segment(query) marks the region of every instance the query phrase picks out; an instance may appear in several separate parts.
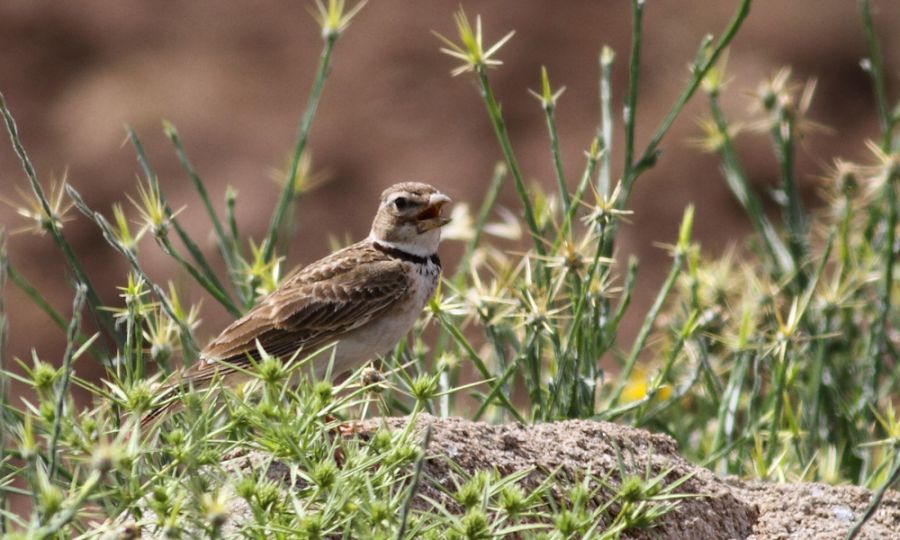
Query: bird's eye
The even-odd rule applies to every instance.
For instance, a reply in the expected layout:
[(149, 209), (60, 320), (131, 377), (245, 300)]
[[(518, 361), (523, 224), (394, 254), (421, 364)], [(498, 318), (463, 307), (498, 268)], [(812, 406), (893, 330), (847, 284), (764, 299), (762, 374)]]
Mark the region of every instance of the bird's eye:
[(401, 196), (394, 199), (393, 202), (394, 206), (399, 210), (403, 210), (409, 207), (411, 203), (407, 198)]

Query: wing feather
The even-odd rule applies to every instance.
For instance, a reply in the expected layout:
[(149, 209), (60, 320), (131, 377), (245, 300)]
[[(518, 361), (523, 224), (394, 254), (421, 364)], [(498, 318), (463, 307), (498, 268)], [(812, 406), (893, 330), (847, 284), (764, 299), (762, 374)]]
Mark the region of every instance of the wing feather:
[(197, 381), (211, 377), (224, 363), (247, 364), (247, 357), (258, 359), (257, 340), (269, 354), (284, 356), (292, 354), (300, 348), (311, 352), (340, 339), (341, 335), (365, 324), (405, 298), (409, 290), (409, 283), (402, 263), (360, 243), (335, 253), (292, 275), (277, 289), (264, 298), (246, 314), (227, 328), (201, 352), (201, 357), (214, 362), (198, 362), (192, 370), (190, 379)]

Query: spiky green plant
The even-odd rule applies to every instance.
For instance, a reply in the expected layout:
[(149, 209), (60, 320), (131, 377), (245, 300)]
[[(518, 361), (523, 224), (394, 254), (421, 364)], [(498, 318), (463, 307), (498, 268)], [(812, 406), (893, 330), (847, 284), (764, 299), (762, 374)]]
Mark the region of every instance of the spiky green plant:
[[(733, 18), (717, 40), (705, 38), (690, 66), (689, 80), (642, 150), (635, 138), (645, 2), (631, 0), (632, 32), (623, 110), (625, 160), (617, 169), (610, 156), (614, 119), (613, 50), (603, 46), (599, 59), (599, 121), (580, 175), (566, 174), (554, 114), (565, 103), (543, 67), (537, 97), (547, 125), (556, 194), (526, 185), (489, 72), (512, 33), (487, 46), (479, 18), (473, 23), (460, 9), (455, 18), (458, 40), (441, 37), (445, 52), (462, 62), (452, 74), (474, 76), (503, 157), (485, 186), (484, 202), (473, 217), (459, 204), (447, 238), (465, 243), (463, 256), (406, 340), (376, 368), (368, 365), (341, 382), (309, 380), (302, 367), (309, 359), (265, 356), (248, 370), (250, 384), (226, 389), (218, 380), (208, 390), (172, 395), (183, 407), (158, 430), (143, 431), (136, 420), (157, 401), (159, 378), (196, 359), (199, 305), (185, 305), (176, 290), (150, 280), (140, 263), (141, 238), (149, 238), (216, 302), (237, 316), (281, 280), (278, 246), (290, 233), (286, 224), (303, 185), (307, 141), (336, 43), (361, 5), (348, 9), (342, 0), (315, 3), (324, 47), (269, 229), (259, 243), (241, 237), (235, 217), (236, 192), (227, 190), (225, 218), (219, 217), (174, 125), (163, 127), (210, 220), (227, 275), (221, 276), (177, 221), (183, 209), (171, 209), (135, 132), (128, 130), (143, 175), (134, 204), (142, 226), (133, 232), (123, 205), (114, 206), (112, 221), (90, 207), (70, 183), (45, 192), (1, 95), (0, 110), (33, 195), (20, 213), (60, 248), (76, 284), (72, 314), (67, 317), (43, 297), (0, 249), (0, 283), (17, 286), (67, 334), (67, 351), (57, 363), (34, 357), (13, 366), (0, 355), (0, 533), (26, 538), (95, 537), (127, 519), (166, 535), (219, 537), (228, 518), (228, 501), (239, 496), (250, 508), (239, 532), (246, 537), (497, 537), (502, 535), (613, 538), (634, 527), (648, 526), (678, 503), (680, 482), (665, 482), (665, 473), (599, 478), (589, 472), (561, 499), (553, 476), (529, 494), (520, 485), (521, 475), (458, 471), (456, 490), (445, 495), (463, 510), (415, 498), (427, 455), (411, 432), (416, 414), (463, 415), (495, 421), (543, 422), (575, 417), (613, 420), (671, 434), (688, 458), (721, 472), (775, 480), (796, 479), (851, 483), (878, 488), (862, 524), (900, 474), (900, 427), (893, 400), (900, 390), (898, 254), (898, 185), (900, 181), (900, 106), (892, 110), (868, 0), (859, 2), (881, 128), (867, 164), (836, 161), (825, 186), (825, 211), (808, 214), (799, 198), (793, 160), (797, 143), (814, 124), (806, 115), (813, 87), (794, 84), (787, 69), (778, 72), (756, 90), (758, 117), (747, 124), (730, 122), (719, 104), (725, 78), (722, 57), (748, 15), (752, 0), (739, 0)], [(710, 257), (692, 242), (693, 208), (686, 209), (680, 229), (669, 236), (672, 264), (631, 343), (619, 337), (619, 325), (630, 309), (638, 262), (616, 260), (614, 246), (633, 186), (644, 171), (659, 164), (659, 146), (676, 118), (700, 87), (710, 102), (700, 146), (719, 155), (725, 181), (756, 231), (743, 250)], [(104, 238), (129, 264), (117, 305), (103, 305), (63, 231), (71, 204), (98, 226)], [(744, 124), (771, 138), (778, 165), (781, 220), (770, 218), (748, 183), (734, 138), (745, 135)], [(398, 412), (412, 416), (405, 429), (339, 443), (330, 433), (342, 421)], [(288, 465), (293, 490), (264, 477), (262, 467), (238, 471), (221, 459), (252, 450)], [(521, 218), (493, 207), (509, 175), (521, 203)], [(73, 371), (73, 363), (90, 356), (106, 368), (102, 382), (84, 380)], [(530, 240), (525, 254), (497, 248), (492, 238), (517, 239), (524, 228)], [(5, 391), (8, 379), (31, 391), (22, 406), (7, 402)], [(14, 515), (7, 504), (11, 495), (29, 500), (30, 514)], [(72, 398), (73, 387), (92, 396), (92, 406), (79, 411)], [(8, 318), (0, 305), (0, 346)]]

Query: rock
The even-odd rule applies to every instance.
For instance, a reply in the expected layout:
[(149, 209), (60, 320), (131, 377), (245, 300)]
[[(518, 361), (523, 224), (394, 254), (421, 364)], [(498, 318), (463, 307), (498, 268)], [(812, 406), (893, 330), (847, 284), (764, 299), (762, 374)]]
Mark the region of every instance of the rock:
[[(426, 482), (420, 482), (416, 493), (438, 501), (453, 512), (462, 510), (440, 487), (453, 493), (458, 477), (450, 462), (470, 473), (495, 469), (504, 475), (527, 469), (531, 471), (520, 484), (525, 489), (540, 484), (552, 470), (561, 483), (580, 481), (588, 470), (594, 478), (607, 477), (615, 483), (624, 476), (665, 473), (667, 483), (687, 479), (676, 488), (675, 493), (694, 495), (681, 499), (674, 510), (662, 516), (652, 528), (627, 530), (622, 538), (653, 539), (842, 539), (868, 505), (872, 492), (853, 486), (833, 486), (813, 483), (779, 484), (743, 480), (732, 477), (719, 477), (708, 470), (688, 462), (678, 453), (676, 442), (670, 437), (612, 423), (578, 420), (528, 426), (515, 424), (495, 425), (456, 418), (437, 418), (423, 413), (417, 420), (416, 428), (421, 435), (429, 423), (433, 429), (424, 469)], [(878, 509), (856, 538), (865, 539), (900, 539), (900, 494), (889, 490)], [(354, 436), (366, 439), (381, 428), (403, 429), (407, 418), (380, 418), (365, 421), (355, 426)], [(231, 518), (221, 533), (226, 538), (235, 533), (244, 519), (250, 519), (249, 509), (241, 498), (234, 497), (230, 506)], [(225, 465), (235, 473), (267, 463), (268, 455), (249, 451)], [(268, 468), (267, 477), (288, 484), (289, 467), (276, 461)], [(430, 508), (421, 500), (417, 504), (419, 508)]]

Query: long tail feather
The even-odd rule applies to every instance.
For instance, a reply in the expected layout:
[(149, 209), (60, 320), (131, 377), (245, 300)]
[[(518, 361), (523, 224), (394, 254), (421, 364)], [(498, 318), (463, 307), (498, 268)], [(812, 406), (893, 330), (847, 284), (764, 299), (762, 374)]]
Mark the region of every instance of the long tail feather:
[(156, 407), (145, 413), (140, 420), (141, 429), (148, 429), (154, 426), (164, 418), (182, 409), (183, 405), (181, 399), (173, 399)]

